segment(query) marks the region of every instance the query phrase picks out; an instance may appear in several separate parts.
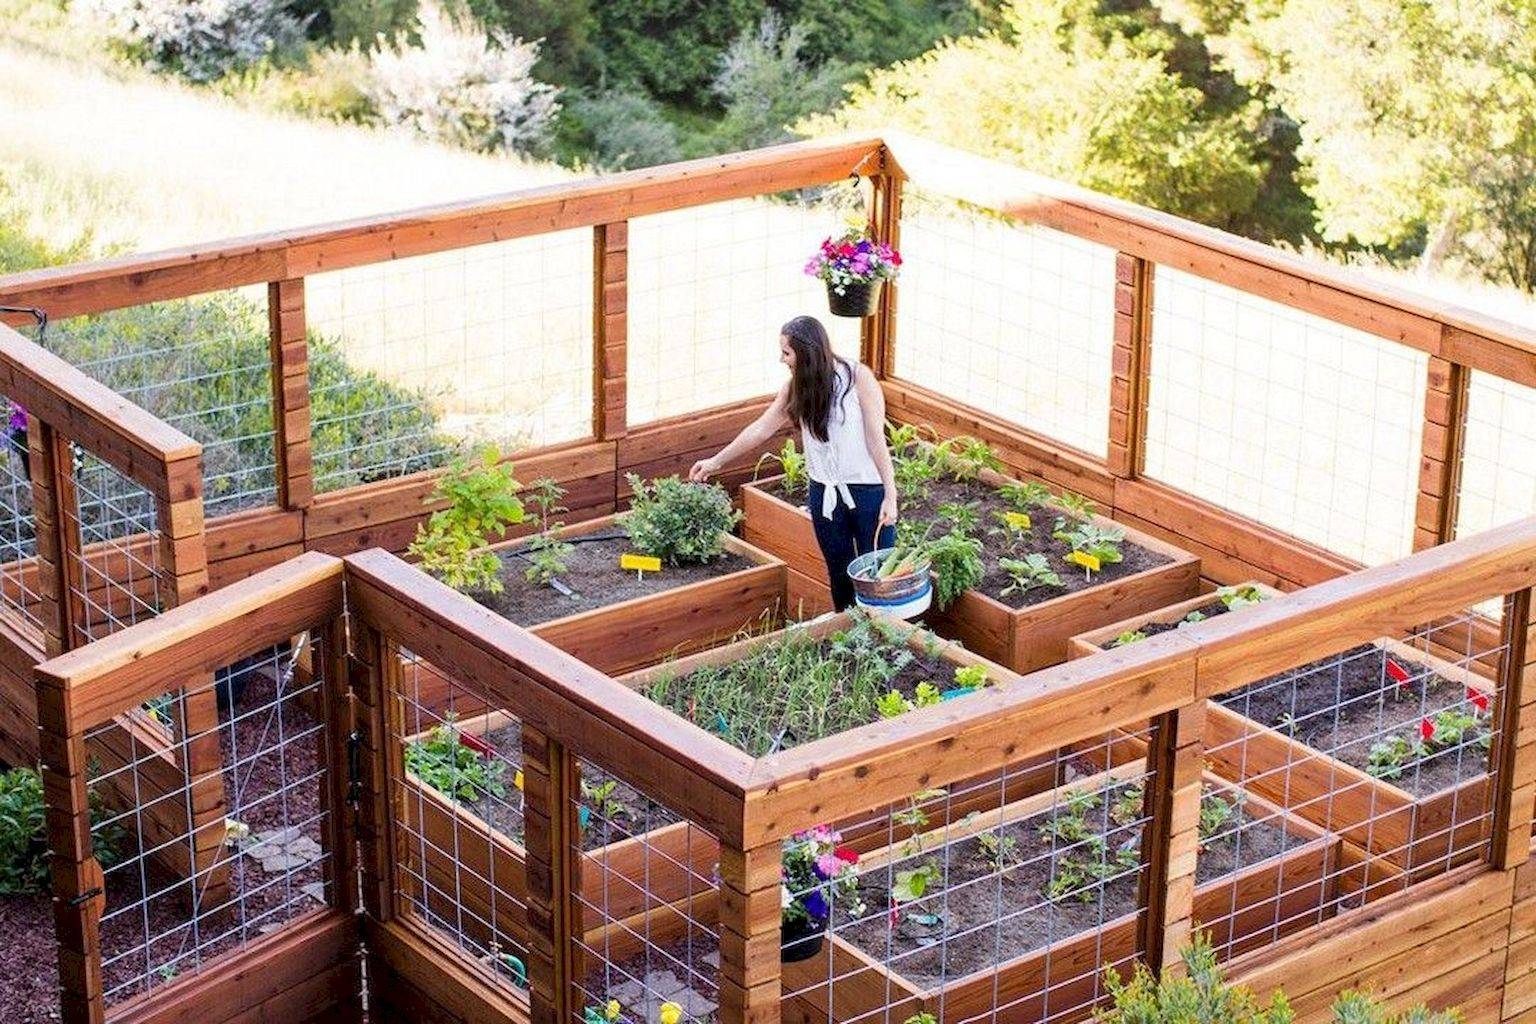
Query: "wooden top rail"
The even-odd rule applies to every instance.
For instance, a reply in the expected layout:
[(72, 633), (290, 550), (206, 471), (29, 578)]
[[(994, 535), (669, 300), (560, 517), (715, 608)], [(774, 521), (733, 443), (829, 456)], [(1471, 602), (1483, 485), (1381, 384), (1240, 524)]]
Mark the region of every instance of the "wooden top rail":
[(348, 604), (352, 614), (455, 679), (483, 690), (498, 708), (509, 712), (577, 754), (605, 766), (730, 844), (740, 840), (742, 799), (753, 765), (753, 758), (385, 551), (377, 548), (345, 558)]
[(1368, 278), (1182, 218), (1027, 172), (1016, 167), (895, 131), (884, 133), (885, 146), (896, 168), (913, 185), (1019, 219), (1069, 233), (1414, 347), (1434, 356), (1536, 387), (1536, 330)]
[(745, 841), (750, 846), (780, 838), (816, 822), (835, 820), (964, 778), (1126, 726), (1141, 726), (1154, 716), (1384, 634), (1391, 634), (1463, 610), (1473, 602), (1536, 585), (1536, 520), (1535, 516), (1278, 598), (1236, 616), (1226, 616), (1038, 672), (969, 697), (866, 726), (758, 760), (746, 801)]
[(331, 621), (342, 612), (342, 562), (335, 557), (312, 551), (45, 662), (35, 668), (41, 698), (61, 701), (68, 719), (78, 731), (86, 731), (160, 694), (205, 680), (209, 674), (259, 650)]
[[(169, 464), (200, 459), (202, 448), (197, 442), (12, 329), (0, 323), (0, 391), (86, 449), (167, 501), (198, 497), (201, 484), (199, 473), (168, 473)], [(170, 494), (172, 479), (191, 489), (190, 493)]]
[(870, 136), (838, 136), (550, 185), (370, 217), (218, 241), (158, 252), (0, 276), (0, 304), (40, 307), (54, 320), (78, 315), (521, 237), (592, 225), (716, 202), (761, 195), (839, 180), (856, 171), (877, 169), (882, 153), (880, 139)]

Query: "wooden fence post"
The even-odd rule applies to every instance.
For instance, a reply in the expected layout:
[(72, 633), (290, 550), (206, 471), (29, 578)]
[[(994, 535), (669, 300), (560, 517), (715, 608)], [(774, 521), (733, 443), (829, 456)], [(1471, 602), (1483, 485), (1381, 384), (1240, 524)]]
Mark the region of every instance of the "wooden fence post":
[(101, 868), (94, 858), (88, 788), (88, 759), (83, 735), (75, 732), (69, 718), (67, 693), (60, 687), (37, 680), (42, 783), (47, 796), (46, 825), (51, 853), (50, 864), (54, 919), (60, 976), (60, 1018), (63, 1024), (98, 1024), (105, 1020), (105, 1002), (100, 951), (100, 916), (105, 900)]
[(776, 1024), (780, 1021), (781, 979), (781, 845), (776, 842), (741, 851), (721, 845), (719, 869), (720, 879), (719, 922), (720, 946), (719, 987), (721, 1019), (736, 1024)]
[(1536, 811), (1536, 626), (1532, 616), (1533, 588), (1527, 588), (1505, 597), (1502, 637), (1504, 651), (1500, 669), (1497, 712), (1499, 716), (1493, 760), (1494, 798), (1490, 860), (1496, 868), (1507, 870), (1524, 865), (1531, 855), (1532, 818)]
[[(884, 286), (875, 315), (862, 319), (860, 359), (882, 380), (894, 374), (898, 292), (897, 282), (891, 281)], [(878, 239), (899, 248), (902, 198), (902, 178), (882, 152), (883, 170), (871, 178), (872, 188), (871, 227)]]
[(268, 286), (269, 326), (269, 346), (272, 383), (277, 505), (284, 509), (306, 508), (311, 504), (314, 491), (310, 397), (304, 279), (299, 278), (272, 282)]
[(355, 726), (356, 711), (351, 692), (351, 668), (345, 619), (338, 614), (318, 635), (321, 639), (323, 657), (313, 660), (323, 674), (327, 781), (325, 794), (327, 815), (324, 843), (328, 855), (328, 876), (332, 889), (332, 906), (349, 913), (357, 910), (360, 901), (355, 887), (358, 867), (351, 810), (351, 779), (352, 743), (349, 739)]
[(573, 992), (580, 976), (577, 940), (581, 934), (574, 894), (578, 891), (579, 833), (575, 819), (580, 791), (573, 757), (561, 745), (524, 723), (522, 730), (529, 967), (530, 1018), (533, 1024), (566, 1024), (580, 1005)]
[(1421, 465), (1413, 546), (1414, 551), (1424, 550), (1454, 538), (1459, 500), (1465, 441), (1465, 431), (1471, 373), (1468, 367), (1431, 355), (1427, 362)]
[(593, 436), (599, 440), (617, 439), (627, 433), (627, 220), (594, 226), (593, 386)]
[(1202, 781), (1205, 708), (1204, 701), (1163, 714), (1154, 720), (1154, 735), (1148, 751), (1148, 782), (1145, 788), (1144, 814), (1149, 818), (1142, 844), (1143, 868), (1140, 877), (1140, 904), (1144, 909), (1140, 947), (1145, 962), (1156, 972), (1181, 970), (1181, 951), (1191, 940)]
[(68, 443), (57, 435), (53, 427), (33, 416), (28, 425), (29, 458), (38, 566), (40, 615), (45, 633), (45, 653), (52, 658), (74, 647), (77, 631), (84, 627), (84, 606), (80, 595), (81, 555), (79, 532), (68, 525), (74, 521), (75, 496), (72, 473), (59, 471), (60, 452), (67, 468), (73, 460)]
[(348, 657), (350, 690), (356, 703), (355, 727), (358, 738), (348, 756), (356, 761), (357, 834), (360, 866), (360, 902), (365, 913), (373, 922), (384, 923), (394, 918), (396, 858), (393, 843), (392, 801), (389, 786), (392, 743), (389, 720), (390, 694), (398, 692), (398, 654), (385, 637), (354, 613), (352, 624), (352, 648)]
[(1134, 478), (1144, 472), (1148, 397), (1150, 388), (1154, 263), (1122, 252), (1116, 255), (1115, 310), (1109, 421), (1108, 470), (1118, 478)]

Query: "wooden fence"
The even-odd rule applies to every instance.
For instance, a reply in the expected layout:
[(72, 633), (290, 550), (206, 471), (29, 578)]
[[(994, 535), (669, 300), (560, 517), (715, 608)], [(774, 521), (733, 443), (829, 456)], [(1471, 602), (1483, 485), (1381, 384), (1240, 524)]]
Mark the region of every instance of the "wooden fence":
[[(1100, 735), (1134, 719), (1156, 722), (1156, 834), (1164, 852), (1147, 863), (1158, 881), (1178, 881), (1196, 746), (1187, 719), (1206, 697), (1346, 642), (1388, 635), (1532, 585), (1533, 528), (1528, 522), (1452, 544), (1465, 455), (1468, 379), (1475, 372), (1536, 388), (1536, 338), (1529, 331), (1181, 220), (911, 138), (893, 135), (802, 143), (356, 221), (0, 278), (0, 304), (41, 308), (54, 320), (251, 285), (267, 285), (278, 503), (202, 523), (196, 447), (12, 332), (0, 328), (0, 390), (33, 413), (32, 494), (43, 527), (61, 499), (60, 455), (72, 439), (153, 493), (176, 603), (206, 585), (218, 590), (277, 565), (249, 582), (282, 590), (301, 552), (401, 551), (430, 507), (431, 471), (316, 494), (304, 278), (313, 274), (577, 227), (593, 231), (592, 425), (589, 437), (516, 455), (521, 477), (550, 477), (567, 487), (572, 520), (609, 514), (626, 500), (625, 472), (666, 475), (717, 449), (762, 408), (761, 397), (637, 427), (628, 424), (630, 220), (644, 215), (866, 176), (872, 224), (885, 239), (900, 240), (904, 189), (920, 189), (1116, 250), (1107, 455), (1096, 456), (897, 376), (902, 287), (890, 288), (861, 331), (861, 357), (880, 375), (892, 418), (991, 441), (1012, 473), (1085, 493), (1120, 521), (1200, 555), (1205, 577), (1224, 584), (1250, 579), (1304, 592), (1206, 632), (1200, 642), (1160, 639), (1134, 651), (1035, 674), (1011, 694), (913, 721), (896, 741), (835, 753), (814, 744), (752, 766), (646, 708), (630, 717), (570, 699), (576, 680), (618, 696), (609, 680), (457, 602), (408, 570), (370, 553), (349, 565), (358, 611), (373, 632), (351, 636), (360, 695), (381, 692), (387, 644), (403, 644), (474, 677), (530, 724), (524, 747), (529, 782), (567, 788), (527, 794), (545, 831), (528, 830), (535, 932), (531, 1011), (538, 1019), (571, 1019), (570, 911), (557, 869), (571, 858), (560, 827), (574, 753), (651, 786), (698, 794), (682, 812), (724, 845), (719, 905), (722, 993), (728, 1019), (775, 1020), (780, 988), (765, 912), (780, 837), (801, 826), (910, 795), (928, 777), (1030, 752), (1000, 736), (1024, 720), (1073, 722)], [(1427, 356), (1413, 560), (1353, 574), (1355, 561), (1146, 476), (1154, 280), (1161, 265), (1363, 331)], [(1411, 909), (1388, 897), (1309, 932), (1237, 963), (1239, 974), (1307, 994), (1378, 979), (1395, 993), (1451, 997), (1477, 988), (1476, 1020), (1535, 1020), (1528, 919), (1536, 887), (1526, 860), (1536, 750), (1515, 712), (1529, 701), (1529, 598), (1514, 597), (1499, 625), (1477, 622), (1479, 650), (1502, 652), (1503, 715), (1486, 866), (1467, 865), (1410, 893)], [(110, 692), (113, 715), (154, 694), (116, 686), (142, 642), (213, 646), (191, 663), (211, 672), (251, 649), (213, 595), (180, 614), (141, 624), (43, 672), (44, 763), (81, 800), (80, 703), (50, 694)], [(362, 818), (369, 940), (385, 1005), (405, 1014), (433, 1003), (451, 1015), (520, 1019), (523, 1004), (395, 914), (377, 808)], [(7, 675), (19, 683), (41, 657), (68, 647), (68, 601), (55, 601), (43, 633), (7, 621)], [(1138, 948), (1163, 962), (1190, 925), (1185, 886), (1145, 906)], [(360, 696), (366, 792), (381, 800), (390, 777), (381, 707)], [(1458, 924), (1486, 929), (1487, 948), (1440, 961), (1405, 946), (1404, 923), (1448, 946)], [(73, 1015), (103, 1012), (89, 979), (87, 939), (64, 932)], [(18, 687), (7, 708), (13, 759), (25, 757), (33, 707)], [(43, 528), (34, 567), (40, 593), (69, 594), (58, 574)], [(311, 932), (290, 929), (260, 949), (307, 941), (335, 944), (340, 926), (329, 920)], [(261, 1002), (225, 980), (231, 1003), (198, 1007), (229, 1020)], [(55, 879), (66, 901), (90, 890), (79, 871)], [(525, 694), (489, 680), (503, 669), (536, 685)], [(815, 594), (821, 581), (791, 571), (791, 593)], [(323, 617), (273, 627), (286, 635), (324, 627)], [(752, 475), (748, 458), (722, 475), (733, 486)], [(189, 981), (151, 998), (171, 1000)]]

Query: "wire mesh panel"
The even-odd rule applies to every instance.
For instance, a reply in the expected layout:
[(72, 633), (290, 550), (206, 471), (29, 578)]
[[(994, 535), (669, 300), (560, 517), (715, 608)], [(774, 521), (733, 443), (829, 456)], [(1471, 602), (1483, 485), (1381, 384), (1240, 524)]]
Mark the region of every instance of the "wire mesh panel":
[(162, 561), (163, 549), (155, 498), (148, 490), (78, 446), (68, 446), (74, 463), (70, 470), (75, 501), (63, 503), (65, 528), (78, 534), (78, 550), (69, 550), (65, 576), (68, 583), (69, 622), (75, 647), (155, 615), (175, 601), (174, 586)]
[(628, 419), (633, 425), (776, 392), (786, 378), (778, 350), (779, 327), (796, 315), (815, 315), (827, 328), (835, 349), (845, 358), (858, 358), (860, 320), (829, 316), (823, 283), (802, 273), (805, 265), (825, 237), (841, 230), (838, 206), (849, 198), (839, 193), (837, 198), (815, 201), (756, 199), (711, 204), (630, 220), (628, 275)]
[(29, 417), (25, 408), (0, 394), (0, 415), (4, 416), (0, 438), (0, 502), (0, 604), (15, 620), (37, 634), (47, 627), (40, 617), (41, 596), (35, 559), (37, 550), (30, 472), (27, 431)]
[(1486, 851), (1490, 824), (1489, 752), (1498, 741), (1500, 699), (1493, 671), (1505, 649), (1482, 618), (1470, 614), (1345, 649), (1237, 687), (1211, 701), (1205, 735), (1206, 755), (1214, 772), (1251, 793), (1245, 814), (1293, 829), (1300, 838), (1320, 830), (1339, 840), (1320, 875), (1314, 865), (1285, 877), (1268, 910), (1268, 927), (1277, 930), (1314, 922), (1480, 856)]
[(718, 843), (710, 834), (654, 798), (628, 778), (585, 760), (578, 760), (579, 781), (569, 809), (577, 822), (582, 855), (577, 883), (574, 980), (577, 996), (571, 1020), (585, 1024), (597, 1018), (639, 1024), (660, 1020), (711, 1022), (718, 1020), (720, 963)]
[(1472, 372), (1469, 392), (1464, 455), (1456, 529), (1459, 535), (1466, 536), (1536, 512), (1536, 398), (1536, 389), (1480, 372)]
[(1228, 287), (1161, 266), (1156, 271), (1146, 465), (1148, 474), (1206, 500), (1365, 563), (1373, 564), (1409, 553), (1413, 534), (1426, 356), (1413, 350)]
[(507, 450), (586, 437), (591, 430), (592, 231), (575, 229), (310, 276), (306, 281), (315, 488), (327, 491), (441, 465), (464, 444), (495, 443)]
[(397, 901), (401, 909), (452, 943), (493, 977), (510, 986), (526, 989), (528, 978), (525, 835), (520, 721), (495, 707), (484, 691), (458, 681), (410, 652), (403, 652), (396, 698), (401, 714), (391, 739), (403, 752), (403, 775), (394, 781), (394, 824), (398, 838)]
[[(104, 908), (99, 922), (103, 989), (109, 1007), (192, 972), (332, 900), (335, 880), (329, 839), (327, 692), (323, 675), (328, 653), (307, 635), (244, 657), (201, 685), (167, 693), (135, 712), (87, 732), (85, 745), (96, 766), (90, 801), (95, 855), (104, 870)], [(216, 717), (196, 710), (217, 705)]]
[(275, 502), (275, 476), (268, 316), (264, 289), (254, 288), (193, 297), (52, 322), (37, 341), (111, 389), (202, 444), (205, 500), (208, 517)]
[(1138, 909), (1144, 902), (1149, 793), (1156, 781), (1146, 758), (1150, 731), (1144, 727), (1124, 731), (955, 784), (914, 793), (906, 800), (849, 821), (812, 825), (785, 842), (785, 934), (784, 997), (810, 1020), (903, 1022), (923, 1011), (943, 1021), (1070, 1021), (1086, 1019), (1103, 993), (1103, 968), (1129, 969), (1140, 948)]
[(896, 349), (896, 375), (1089, 453), (1105, 455), (1115, 298), (1115, 250), (1048, 229), (1025, 226), (910, 188), (904, 192), (901, 245), (904, 258)]

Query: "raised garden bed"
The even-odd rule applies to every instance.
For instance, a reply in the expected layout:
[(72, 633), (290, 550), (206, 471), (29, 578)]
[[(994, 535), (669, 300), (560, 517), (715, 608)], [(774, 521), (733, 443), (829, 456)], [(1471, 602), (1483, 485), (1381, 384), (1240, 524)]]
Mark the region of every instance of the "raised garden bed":
[[(859, 918), (837, 920), (822, 953), (805, 962), (785, 965), (784, 988), (804, 1003), (807, 1019), (826, 1019), (829, 977), (834, 1019), (854, 1019), (896, 1005), (895, 1020), (922, 1010), (958, 1020), (978, 1015), (1012, 1021), (1082, 1019), (1098, 993), (1103, 965), (1124, 963), (1135, 956), (1140, 817), (1137, 781), (1143, 766), (1128, 764), (928, 832), (864, 857), (860, 894), (869, 909)], [(1233, 804), (1236, 790), (1210, 775), (1207, 801), (1228, 800), (1232, 818), (1210, 833), (1197, 865), (1196, 918), (1211, 928), (1218, 948), (1229, 956), (1263, 945), (1332, 913), (1340, 843), (1318, 828), (1249, 795)], [(891, 881), (899, 872), (926, 865), (937, 868), (932, 887), (918, 898), (893, 902)], [(1044, 833), (1051, 821), (1063, 822), (1086, 794), (1095, 794), (1095, 806), (1081, 810), (1077, 822), (1087, 835), (1074, 841)], [(1110, 878), (1100, 886), (1084, 868), (1099, 863)]]
[[(909, 523), (937, 522), (946, 531), (953, 524), (939, 509), (975, 522), (968, 534), (982, 542), (983, 576), (944, 609), (932, 608), (923, 618), (941, 635), (959, 640), (976, 653), (1016, 671), (1025, 672), (1065, 661), (1069, 637), (1129, 614), (1151, 611), (1194, 594), (1199, 582), (1199, 557), (1080, 507), (1069, 508), (1043, 496), (1042, 488), (1031, 488), (983, 467), (966, 480), (944, 475), (926, 483), (927, 490), (903, 490), (900, 514)], [(786, 490), (784, 475), (742, 486), (743, 538), (782, 558), (799, 579), (826, 585), (826, 573), (801, 490)], [(1094, 573), (1067, 560), (1069, 544), (1054, 537), (1058, 519), (1104, 533), (1124, 535), (1118, 545), (1121, 561), (1106, 561)], [(1044, 555), (1044, 565), (1058, 582), (1020, 588), (1001, 559), (1022, 560), (1031, 553)], [(1003, 526), (1003, 514), (1023, 511), (1029, 524), (1015, 518), (1012, 533)]]
[[(1471, 856), (1488, 826), (1487, 739), (1491, 734), (1495, 687), (1489, 678), (1389, 638), (1379, 640), (1258, 681), (1209, 702), (1205, 735), (1206, 757), (1218, 773), (1312, 821), (1415, 877), (1444, 869)], [(1209, 597), (1186, 601), (1155, 614), (1128, 619), (1073, 639), (1073, 656), (1084, 656), (1176, 624)], [(1279, 593), (1259, 585), (1266, 598)]]

